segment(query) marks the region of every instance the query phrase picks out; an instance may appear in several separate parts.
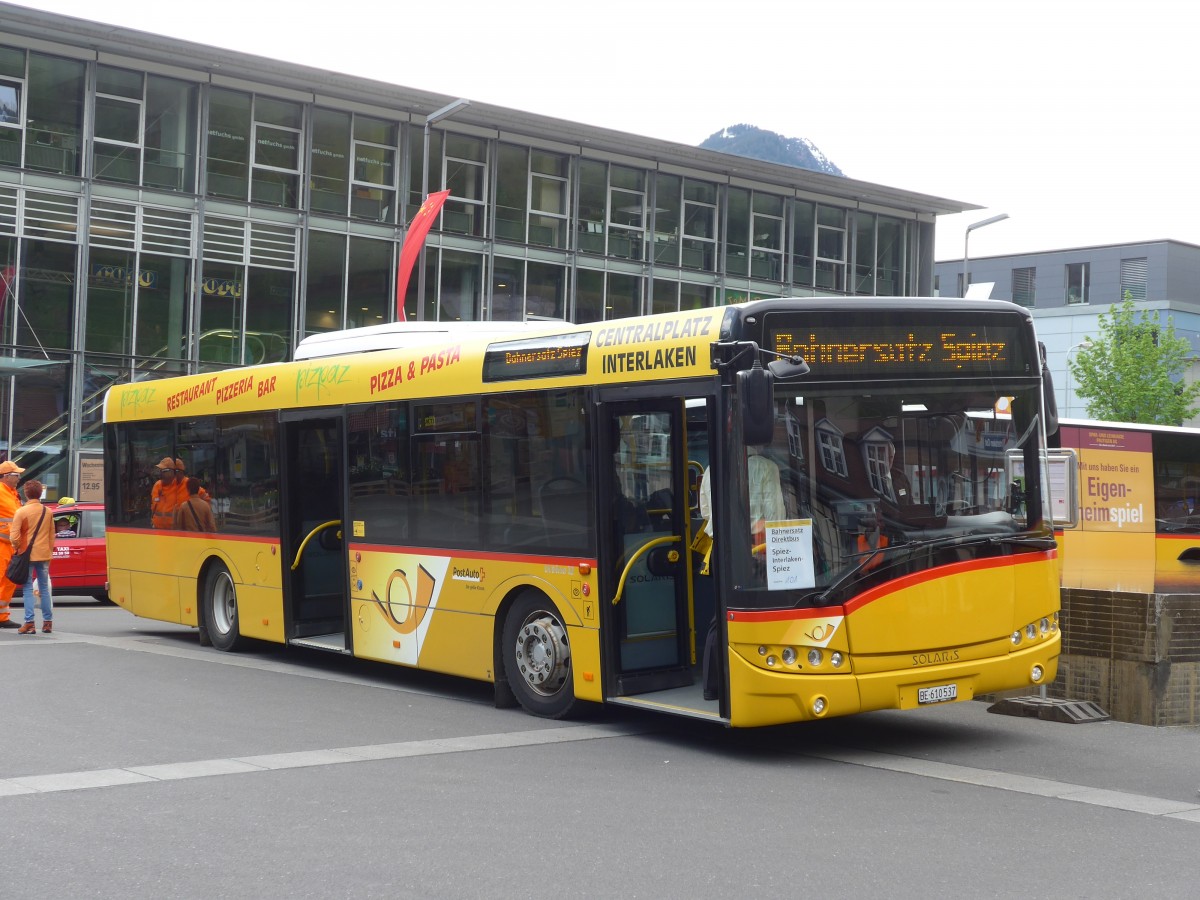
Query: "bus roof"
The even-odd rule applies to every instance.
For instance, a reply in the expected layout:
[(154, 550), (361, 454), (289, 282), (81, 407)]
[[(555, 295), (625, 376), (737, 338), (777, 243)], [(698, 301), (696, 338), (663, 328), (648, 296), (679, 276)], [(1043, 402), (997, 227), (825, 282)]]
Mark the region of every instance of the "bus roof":
[(292, 359), (300, 360), (379, 350), (398, 349), (434, 343), (457, 337), (510, 336), (531, 331), (537, 326), (545, 327), (549, 322), (455, 322), (394, 322), (315, 334), (305, 337), (297, 347)]

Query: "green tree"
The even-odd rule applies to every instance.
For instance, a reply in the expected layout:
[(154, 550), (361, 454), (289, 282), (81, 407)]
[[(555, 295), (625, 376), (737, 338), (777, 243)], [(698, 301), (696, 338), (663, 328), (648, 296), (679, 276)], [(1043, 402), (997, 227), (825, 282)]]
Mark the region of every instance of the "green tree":
[(1137, 311), (1130, 295), (1126, 293), (1124, 301), (1114, 305), (1097, 319), (1102, 336), (1082, 345), (1074, 359), (1068, 359), (1068, 367), (1076, 385), (1076, 394), (1085, 400), (1087, 413), (1091, 418), (1120, 422), (1178, 425), (1195, 414), (1200, 382), (1185, 385), (1182, 376), (1189, 366), (1193, 354), (1187, 338), (1176, 336), (1172, 318), (1168, 316), (1165, 328), (1150, 310)]

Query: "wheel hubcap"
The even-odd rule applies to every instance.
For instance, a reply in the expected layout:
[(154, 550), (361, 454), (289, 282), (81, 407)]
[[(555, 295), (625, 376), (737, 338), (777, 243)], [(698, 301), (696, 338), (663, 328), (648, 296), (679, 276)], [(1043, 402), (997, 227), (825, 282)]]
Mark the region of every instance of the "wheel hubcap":
[(544, 612), (537, 612), (528, 617), (519, 630), (516, 641), (515, 654), (519, 669), (525, 681), (532, 690), (543, 696), (550, 696), (558, 692), (565, 682), (570, 669), (570, 651), (565, 627), (551, 614)]
[(212, 626), (222, 634), (228, 634), (233, 628), (236, 618), (236, 593), (229, 575), (223, 573), (214, 587), (214, 594), (212, 607), (213, 619)]

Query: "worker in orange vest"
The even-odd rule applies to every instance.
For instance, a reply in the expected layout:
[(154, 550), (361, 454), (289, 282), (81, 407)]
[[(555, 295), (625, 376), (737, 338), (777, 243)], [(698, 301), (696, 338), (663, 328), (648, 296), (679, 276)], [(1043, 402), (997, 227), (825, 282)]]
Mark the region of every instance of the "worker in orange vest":
[(152, 486), (151, 503), (152, 528), (170, 530), (173, 526), (174, 510), (182, 499), (186, 499), (183, 493), (184, 488), (177, 476), (177, 464), (175, 459), (165, 456), (158, 465), (160, 479)]
[(10, 460), (0, 463), (0, 628), (19, 628), (18, 624), (10, 619), (10, 602), (18, 586), (1, 574), (6, 570), (13, 553), (13, 549), (10, 539), (10, 526), (17, 509), (22, 505), (17, 490), (17, 485), (24, 470)]
[(880, 551), (886, 548), (889, 544), (888, 537), (881, 533), (881, 525), (877, 512), (863, 516), (860, 520), (860, 531), (857, 537), (857, 552), (863, 556), (869, 555), (862, 564), (862, 571), (869, 571), (879, 566), (883, 560), (883, 555)]

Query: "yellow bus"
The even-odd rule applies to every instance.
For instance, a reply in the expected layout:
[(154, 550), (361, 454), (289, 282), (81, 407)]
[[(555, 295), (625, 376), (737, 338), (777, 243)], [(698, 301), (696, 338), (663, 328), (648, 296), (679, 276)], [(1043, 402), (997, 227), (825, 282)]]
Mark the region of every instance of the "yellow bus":
[[(105, 451), (110, 597), (135, 615), (195, 626), (202, 641), (229, 651), (254, 638), (478, 679), (494, 684), (496, 701), (548, 717), (565, 717), (582, 701), (646, 707), (742, 727), (966, 700), (982, 693), (1042, 685), (1054, 679), (1059, 651), (1057, 565), (1046, 478), (1042, 367), (1029, 313), (1013, 304), (891, 298), (780, 299), (588, 324), (411, 323), (322, 335), (301, 342), (294, 361), (117, 386), (106, 397)], [(211, 497), (216, 533), (152, 528), (150, 498), (162, 459), (180, 459)]]
[(1160, 595), (1200, 593), (1200, 430), (1193, 428), (1064, 419), (1053, 442), (1075, 455), (1075, 468), (1069, 481), (1075, 514), (1070, 524), (1058, 529), (1063, 587)]

